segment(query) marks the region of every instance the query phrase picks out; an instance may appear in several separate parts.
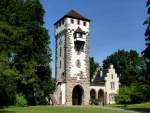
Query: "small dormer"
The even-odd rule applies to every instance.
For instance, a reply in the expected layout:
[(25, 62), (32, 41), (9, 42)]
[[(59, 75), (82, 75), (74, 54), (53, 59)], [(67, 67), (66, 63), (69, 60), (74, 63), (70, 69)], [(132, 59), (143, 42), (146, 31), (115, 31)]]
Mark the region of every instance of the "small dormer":
[(74, 39), (75, 49), (78, 51), (82, 50), (84, 47), (86, 35), (84, 31), (79, 27), (78, 27), (74, 34)]

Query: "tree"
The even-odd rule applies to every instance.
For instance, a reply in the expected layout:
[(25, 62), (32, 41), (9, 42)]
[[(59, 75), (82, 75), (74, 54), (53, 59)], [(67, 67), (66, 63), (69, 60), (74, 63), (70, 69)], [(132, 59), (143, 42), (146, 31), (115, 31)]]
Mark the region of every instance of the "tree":
[(90, 80), (91, 80), (96, 70), (99, 65), (97, 62), (96, 63), (93, 57), (90, 57)]
[(141, 57), (139, 55), (135, 50), (130, 50), (129, 52), (124, 50), (117, 50), (119, 51), (115, 52), (106, 58), (103, 62), (103, 68), (106, 69), (108, 68), (109, 64), (113, 64), (120, 79), (121, 86), (122, 85), (130, 85), (132, 83), (137, 83), (139, 78), (140, 75), (141, 77), (141, 73), (139, 73), (143, 70), (142, 67), (145, 63), (144, 59)]
[(8, 52), (2, 51), (1, 50), (0, 59), (0, 106), (5, 105), (9, 105), (14, 104), (15, 94), (16, 96), (16, 80), (18, 73), (14, 66), (11, 66), (11, 62), (8, 56), (10, 56), (6, 53)]
[[(150, 79), (150, 1), (148, 0), (147, 1), (147, 2), (146, 6), (148, 10), (147, 9), (148, 18), (145, 20), (144, 25), (147, 25), (147, 28), (145, 32), (145, 38), (146, 36), (145, 40), (146, 44), (145, 42), (146, 47), (144, 51), (142, 53), (145, 59), (146, 57), (148, 61), (147, 64), (147, 69), (145, 75), (145, 76), (149, 81)], [(147, 83), (150, 85), (150, 82)]]
[(150, 86), (146, 85), (134, 84), (129, 85), (131, 86), (124, 86), (120, 87), (118, 93), (115, 98), (118, 103), (123, 104), (126, 106), (128, 104), (134, 104), (138, 103), (145, 102), (149, 101), (150, 97), (149, 95), (150, 87)]
[(149, 55), (150, 51), (150, 16), (149, 18), (150, 12), (150, 1), (148, 0), (147, 0), (147, 4), (146, 5), (148, 9), (147, 14), (148, 14), (148, 18), (145, 20), (144, 24), (148, 25), (147, 26), (147, 28), (145, 32), (145, 35), (146, 39), (145, 37), (146, 44), (145, 42), (146, 47), (144, 51), (143, 52), (143, 56), (146, 58), (150, 59), (150, 53)]
[(132, 89), (130, 87), (124, 86), (120, 88), (119, 89), (118, 94), (115, 98), (118, 103), (123, 104), (124, 104), (125, 108), (127, 104), (131, 103), (131, 99), (130, 94), (131, 96), (131, 91)]
[[(43, 20), (44, 10), (42, 6), (39, 1), (40, 0), (1, 0), (0, 5), (0, 51), (5, 51), (10, 58), (8, 59), (11, 59), (11, 63), (7, 64), (11, 66), (12, 71), (14, 71), (18, 73), (16, 78), (14, 82), (15, 82), (16, 88), (16, 93), (23, 94), (27, 99), (29, 104), (43, 104), (45, 100), (45, 96), (46, 96), (54, 90), (54, 83), (52, 78), (51, 77), (51, 71), (50, 67), (51, 57), (51, 51), (49, 47), (50, 42), (49, 39), (48, 31), (43, 27)], [(3, 52), (1, 52), (0, 55), (3, 55)]]

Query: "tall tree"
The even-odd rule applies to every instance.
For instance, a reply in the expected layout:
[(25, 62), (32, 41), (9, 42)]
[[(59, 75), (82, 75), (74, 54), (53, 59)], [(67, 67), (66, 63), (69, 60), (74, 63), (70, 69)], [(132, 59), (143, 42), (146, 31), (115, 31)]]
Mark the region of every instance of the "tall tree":
[(118, 50), (118, 51), (112, 54), (106, 58), (103, 62), (103, 68), (108, 68), (109, 64), (113, 64), (120, 79), (121, 86), (122, 85), (131, 85), (129, 84), (134, 83), (138, 82), (138, 81), (140, 74), (141, 71), (143, 66), (145, 63), (145, 62), (142, 57), (140, 57), (138, 53), (136, 51), (132, 50), (128, 51), (130, 52), (123, 50)]
[[(144, 25), (147, 25), (147, 28), (145, 32), (145, 38), (146, 36), (145, 40), (146, 44), (145, 42), (146, 47), (144, 51), (142, 53), (145, 58), (147, 58), (148, 62), (147, 63), (147, 70), (145, 74), (145, 76), (149, 81), (150, 79), (150, 0), (147, 0), (147, 1), (146, 5), (147, 9), (148, 18), (145, 20)], [(150, 82), (147, 83), (150, 85)]]
[[(40, 104), (44, 103), (45, 99), (45, 96), (49, 93), (51, 93), (54, 88), (53, 82), (51, 78), (51, 71), (50, 67), (51, 57), (51, 51), (49, 47), (50, 42), (49, 39), (48, 31), (43, 27), (43, 20), (44, 10), (39, 0), (1, 0), (0, 5), (0, 42), (1, 46), (0, 47), (0, 51), (4, 51), (9, 55), (11, 60), (12, 60), (10, 65), (14, 67), (15, 68), (11, 70), (17, 70), (17, 76), (15, 82), (16, 87), (17, 89), (17, 93), (23, 93), (26, 97), (29, 102), (29, 104)], [(0, 52), (1, 55), (3, 55), (3, 52)]]
[(144, 57), (150, 59), (150, 53), (149, 55), (150, 51), (150, 0), (147, 0), (147, 4), (146, 5), (148, 10), (147, 11), (148, 17), (145, 21), (144, 24), (148, 25), (147, 26), (147, 28), (145, 32), (145, 35), (146, 39), (145, 37), (146, 44), (145, 42), (146, 47), (144, 51), (143, 52)]

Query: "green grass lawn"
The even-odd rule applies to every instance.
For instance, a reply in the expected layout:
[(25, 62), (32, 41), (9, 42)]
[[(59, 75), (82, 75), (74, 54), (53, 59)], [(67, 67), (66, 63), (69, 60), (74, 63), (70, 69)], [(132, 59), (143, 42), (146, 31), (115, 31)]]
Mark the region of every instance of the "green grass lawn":
[[(133, 110), (136, 111), (144, 111), (148, 113), (150, 113), (150, 102), (146, 102), (146, 103), (137, 104), (133, 104), (127, 105), (127, 109)], [(108, 107), (112, 107), (123, 108), (124, 106), (123, 105), (119, 105), (115, 104), (116, 105), (108, 105)]]
[(86, 107), (69, 107), (57, 106), (51, 107), (53, 106), (31, 106), (27, 107), (10, 107), (2, 109), (0, 109), (0, 113), (133, 113), (131, 112), (126, 112), (124, 111), (106, 108), (104, 107), (105, 108), (99, 107), (93, 107), (95, 106), (91, 107), (92, 106)]

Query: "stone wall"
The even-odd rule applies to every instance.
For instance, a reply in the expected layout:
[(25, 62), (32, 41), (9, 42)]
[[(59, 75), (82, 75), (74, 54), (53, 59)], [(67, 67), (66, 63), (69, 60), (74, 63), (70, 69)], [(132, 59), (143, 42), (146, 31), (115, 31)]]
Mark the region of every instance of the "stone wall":
[(88, 80), (86, 79), (82, 79), (78, 80), (74, 77), (75, 78), (71, 77), (69, 78), (67, 78), (66, 89), (66, 105), (72, 105), (72, 96), (73, 88), (78, 85), (82, 87), (83, 88), (83, 92), (82, 105), (89, 105), (90, 95), (89, 91), (90, 93), (90, 85)]
[(89, 55), (88, 38), (88, 32), (87, 35), (85, 44), (85, 48), (84, 46), (85, 49), (84, 52), (86, 56), (85, 60), (86, 64), (86, 77), (84, 78), (80, 77), (78, 80), (77, 77), (71, 77), (70, 69), (72, 68), (71, 65), (71, 49), (73, 49), (75, 48), (71, 46), (71, 38), (74, 38), (72, 37), (71, 36), (74, 31), (69, 29), (70, 30), (66, 30), (65, 39), (66, 37), (65, 42), (65, 46), (66, 44), (65, 51), (65, 67), (66, 81), (65, 79), (66, 83), (66, 105), (72, 105), (72, 96), (73, 90), (75, 86), (79, 85), (83, 88), (83, 92), (82, 105), (89, 105), (90, 95), (90, 88), (89, 71)]

